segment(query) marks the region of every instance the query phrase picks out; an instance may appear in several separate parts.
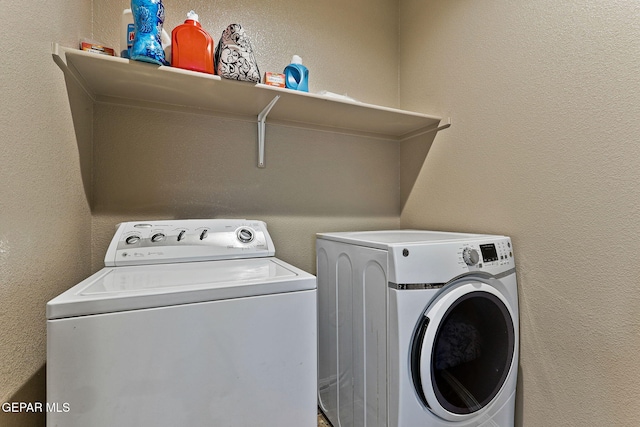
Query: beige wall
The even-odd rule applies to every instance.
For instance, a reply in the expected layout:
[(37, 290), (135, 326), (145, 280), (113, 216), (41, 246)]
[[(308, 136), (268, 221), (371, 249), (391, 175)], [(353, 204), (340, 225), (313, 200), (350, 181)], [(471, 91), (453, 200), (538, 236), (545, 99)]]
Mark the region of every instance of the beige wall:
[[(289, 0), (245, 3), (228, 0), (221, 2), (167, 2), (167, 29), (179, 24), (188, 8), (195, 8), (216, 40), (226, 24), (239, 21), (251, 35), (262, 71), (281, 71), (293, 53), (301, 55), (311, 71), (311, 90), (345, 93), (362, 101), (453, 117), (453, 126), (437, 136), (421, 172), (413, 157), (414, 141), (399, 147), (388, 141), (269, 125), (267, 170), (255, 170), (255, 124), (216, 118), (105, 105), (88, 106), (72, 84), (72, 117), (62, 74), (51, 59), (49, 43), (56, 40), (70, 47), (87, 34), (117, 47), (120, 13), (127, 1), (75, 1), (35, 7), (12, 1), (2, 7), (8, 19), (0, 39), (2, 86), (0, 172), (0, 346), (0, 401), (12, 397), (45, 362), (45, 301), (98, 268), (116, 222), (137, 218), (215, 216), (249, 216), (267, 220), (282, 258), (313, 271), (313, 232), (350, 229), (412, 227), (502, 233), (513, 236), (521, 288), (522, 367), (519, 394), (519, 424), (528, 426), (585, 425), (632, 425), (640, 416), (638, 377), (640, 276), (634, 266), (634, 237), (640, 234), (638, 217), (640, 150), (638, 47), (640, 14), (635, 2), (614, 1), (586, 6), (573, 2), (442, 1), (400, 0), (399, 5), (392, 0), (300, 3)], [(158, 159), (163, 168), (125, 170), (132, 158), (161, 147)], [(162, 130), (155, 137), (128, 132), (139, 120)], [(25, 7), (39, 30), (18, 39)], [(419, 176), (401, 184), (397, 168), (400, 161)], [(198, 166), (181, 165), (165, 174), (176, 154)], [(174, 122), (195, 126), (183, 139)], [(56, 243), (41, 246), (44, 235)], [(136, 179), (133, 186), (126, 185), (126, 175)], [(229, 172), (235, 160), (238, 173)]]
[[(267, 124), (267, 169), (256, 169), (256, 124), (213, 117), (90, 103), (70, 77), (67, 89), (63, 74), (51, 58), (51, 41), (74, 47), (81, 37), (89, 37), (114, 47), (119, 45), (120, 16), (129, 1), (77, 0), (30, 6), (12, 0), (3, 6), (3, 16), (9, 17), (0, 38), (2, 88), (0, 174), (3, 185), (0, 191), (0, 400), (44, 401), (45, 325), (45, 302), (99, 268), (116, 223), (125, 220), (176, 217), (250, 217), (266, 220), (277, 244), (277, 256), (314, 272), (314, 233), (320, 231), (399, 227), (399, 145), (391, 141)], [(302, 56), (310, 71), (310, 91), (328, 90), (367, 102), (395, 107), (399, 105), (397, 55), (397, 4), (390, 0), (342, 2), (337, 0), (304, 4), (290, 0), (250, 3), (227, 0), (214, 3), (203, 1), (166, 1), (167, 30), (182, 22), (189, 8), (197, 9), (203, 25), (217, 39), (228, 24), (240, 22), (251, 36), (261, 71), (282, 71), (294, 53)], [(0, 425), (42, 425), (42, 417), (25, 417), (0, 412)], [(27, 31), (21, 26), (25, 15), (32, 19)], [(155, 131), (141, 132), (140, 123)]]
[[(116, 222), (123, 219), (224, 217), (270, 218), (268, 225), (275, 243), (278, 256), (311, 272), (315, 271), (314, 234), (323, 230), (339, 228), (399, 227), (398, 180), (399, 151), (397, 142), (272, 125), (268, 125), (267, 137), (266, 168), (257, 169), (256, 124), (200, 115), (157, 111), (101, 105), (96, 107), (96, 118), (94, 128), (94, 236), (104, 235), (105, 239), (95, 251), (94, 268), (99, 267)], [(150, 125), (153, 130), (139, 126), (141, 122)]]
[[(74, 45), (79, 37), (90, 32), (90, 3), (82, 1), (57, 0), (47, 4), (10, 1), (2, 3), (3, 23), (0, 40), (1, 59), (0, 64), (0, 184), (0, 403), (15, 395), (20, 399), (44, 399), (42, 366), (45, 360), (45, 302), (89, 273), (91, 226), (90, 214), (79, 170), (79, 151), (75, 138), (63, 75), (51, 59), (51, 41), (55, 40)], [(7, 426), (17, 425), (28, 426), (34, 417), (9, 416), (0, 411), (0, 425)], [(34, 382), (42, 386), (36, 391), (19, 392), (22, 386)]]
[[(346, 3), (340, 0), (328, 0), (320, 2), (303, 2), (292, 0), (250, 1), (221, 0), (214, 2), (206, 0), (172, 0), (163, 2), (165, 9), (165, 30), (170, 34), (172, 28), (183, 23), (189, 10), (193, 9), (198, 13), (201, 24), (217, 43), (223, 30), (231, 23), (241, 23), (251, 40), (261, 73), (266, 71), (281, 72), (290, 61), (293, 54), (298, 54), (310, 71), (310, 92), (318, 92), (324, 90), (347, 95), (365, 102), (393, 107), (398, 107), (397, 20), (397, 2), (393, 0), (353, 0)], [(119, 32), (122, 9), (129, 7), (130, 2), (125, 0), (93, 0), (94, 14), (94, 34), (96, 38), (110, 45), (119, 45)]]
[[(256, 123), (202, 115), (99, 104), (94, 111), (93, 198), (93, 271), (99, 267), (117, 221), (147, 218), (247, 217), (267, 220), (276, 245), (276, 255), (311, 272), (315, 272), (314, 235), (319, 231), (377, 228), (397, 228), (399, 224), (399, 145), (393, 141), (293, 128), (267, 123), (266, 169), (257, 169)], [(245, 3), (229, 0), (213, 3), (202, 1), (165, 2), (167, 31), (183, 22), (189, 9), (195, 9), (204, 28), (217, 40), (226, 26), (235, 22), (242, 24), (252, 41), (260, 70), (281, 72), (294, 54), (300, 55), (310, 70), (310, 92), (325, 91), (348, 95), (361, 101), (398, 107), (397, 26), (397, 4), (389, 0), (343, 2), (336, 0), (303, 4), (290, 0)], [(94, 0), (94, 38), (116, 46), (121, 12), (129, 3), (120, 0)]]
[(640, 275), (636, 266), (635, 248), (640, 231), (640, 5), (633, 1), (582, 2), (522, 1), (400, 0), (401, 91), (402, 107), (451, 114), (454, 126), (438, 135), (400, 218), (402, 226), (509, 234), (514, 241), (520, 290), (521, 318), (521, 377), (519, 393), (519, 420), (523, 426), (636, 426), (640, 417), (640, 362)]

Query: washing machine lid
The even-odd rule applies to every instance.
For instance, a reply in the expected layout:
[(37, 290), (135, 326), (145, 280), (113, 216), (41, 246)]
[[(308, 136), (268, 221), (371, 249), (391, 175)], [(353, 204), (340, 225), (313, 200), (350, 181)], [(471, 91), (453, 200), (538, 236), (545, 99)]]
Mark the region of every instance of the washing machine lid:
[(316, 289), (316, 281), (314, 276), (274, 257), (182, 263), (114, 267), (106, 267), (47, 303), (47, 319), (53, 319), (152, 308), (175, 305), (308, 290)]

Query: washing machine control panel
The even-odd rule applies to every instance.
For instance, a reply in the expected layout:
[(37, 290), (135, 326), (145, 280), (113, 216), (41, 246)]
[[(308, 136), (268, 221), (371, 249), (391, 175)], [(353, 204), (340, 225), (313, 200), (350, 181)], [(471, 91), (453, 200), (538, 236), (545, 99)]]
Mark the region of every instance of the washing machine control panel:
[(264, 222), (260, 221), (239, 219), (199, 219), (193, 220), (143, 221), (120, 223), (105, 256), (105, 266), (140, 265), (166, 263), (275, 256), (275, 249)]

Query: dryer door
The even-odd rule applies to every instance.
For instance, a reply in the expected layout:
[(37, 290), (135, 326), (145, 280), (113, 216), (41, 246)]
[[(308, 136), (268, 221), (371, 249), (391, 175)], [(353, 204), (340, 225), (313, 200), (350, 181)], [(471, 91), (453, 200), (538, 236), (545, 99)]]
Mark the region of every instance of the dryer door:
[(417, 393), (424, 405), (441, 418), (452, 421), (458, 421), (471, 417), (494, 400), (502, 388), (514, 362), (514, 354), (517, 343), (513, 319), (514, 315), (505, 296), (492, 284), (492, 280), (479, 277), (459, 279), (443, 288), (442, 292), (427, 308), (414, 335), (411, 357), (413, 382)]

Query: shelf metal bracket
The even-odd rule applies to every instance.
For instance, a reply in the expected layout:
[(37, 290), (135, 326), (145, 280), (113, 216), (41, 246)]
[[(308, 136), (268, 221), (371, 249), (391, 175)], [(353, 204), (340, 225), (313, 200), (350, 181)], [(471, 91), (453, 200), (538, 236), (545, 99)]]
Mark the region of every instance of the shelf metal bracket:
[(266, 106), (258, 116), (258, 167), (261, 168), (265, 167), (264, 153), (265, 149), (265, 121), (267, 116), (273, 107), (280, 98), (279, 94)]

